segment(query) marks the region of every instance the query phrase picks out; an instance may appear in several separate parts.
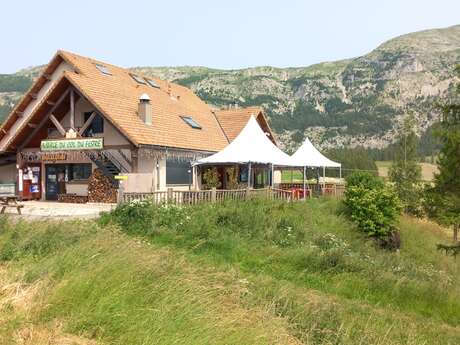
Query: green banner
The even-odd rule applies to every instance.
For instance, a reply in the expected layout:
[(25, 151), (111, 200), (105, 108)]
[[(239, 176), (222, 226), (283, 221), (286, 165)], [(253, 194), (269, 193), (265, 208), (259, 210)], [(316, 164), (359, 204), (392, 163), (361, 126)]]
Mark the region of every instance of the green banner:
[(83, 139), (74, 139), (52, 140), (43, 140), (41, 143), (41, 151), (55, 151), (78, 150), (98, 150), (103, 149), (103, 138), (85, 138)]

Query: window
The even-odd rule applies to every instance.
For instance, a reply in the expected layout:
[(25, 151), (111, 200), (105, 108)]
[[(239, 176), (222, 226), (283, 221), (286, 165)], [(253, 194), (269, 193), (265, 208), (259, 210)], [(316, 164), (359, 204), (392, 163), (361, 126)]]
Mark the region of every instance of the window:
[(76, 180), (87, 180), (91, 176), (92, 170), (92, 165), (90, 164), (72, 164), (68, 165), (68, 171), (69, 181)]
[(152, 87), (156, 88), (160, 88), (160, 87), (154, 80), (150, 79), (146, 79), (146, 82)]
[[(96, 134), (102, 134), (104, 131), (104, 121), (102, 117), (98, 113), (94, 118), (92, 122), (89, 126), (85, 131), (83, 135), (83, 136), (87, 137), (91, 137), (95, 135)], [(93, 112), (92, 111), (90, 112), (85, 112), (84, 115), (84, 122), (86, 122), (89, 118)]]
[(99, 64), (94, 65), (96, 66), (96, 67), (102, 74), (107, 75), (112, 75), (106, 66)]
[(131, 76), (137, 83), (145, 85), (146, 83), (144, 79), (136, 75), (132, 74), (130, 74)]
[(185, 185), (192, 184), (192, 171), (190, 162), (182, 161), (175, 159), (166, 159), (166, 184), (171, 185), (176, 185), (180, 184)]
[(195, 129), (202, 129), (202, 128), (192, 117), (188, 116), (181, 116), (181, 117), (184, 121), (185, 122), (191, 127)]

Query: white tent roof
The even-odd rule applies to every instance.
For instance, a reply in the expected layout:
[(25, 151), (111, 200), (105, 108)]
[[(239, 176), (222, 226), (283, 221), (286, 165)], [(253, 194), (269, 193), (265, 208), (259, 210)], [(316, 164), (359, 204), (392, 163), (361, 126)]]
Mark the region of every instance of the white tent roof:
[(304, 142), (301, 146), (291, 157), (291, 165), (299, 166), (318, 167), (341, 167), (341, 164), (333, 161), (329, 159), (319, 152), (313, 145), (307, 137)]
[(238, 136), (227, 146), (223, 150), (208, 157), (199, 160), (193, 165), (208, 164), (224, 164), (229, 163), (248, 164), (246, 163), (271, 164), (281, 166), (287, 166), (291, 165), (291, 157), (286, 154), (277, 147), (267, 136), (260, 127), (255, 118), (252, 115), (248, 122)]

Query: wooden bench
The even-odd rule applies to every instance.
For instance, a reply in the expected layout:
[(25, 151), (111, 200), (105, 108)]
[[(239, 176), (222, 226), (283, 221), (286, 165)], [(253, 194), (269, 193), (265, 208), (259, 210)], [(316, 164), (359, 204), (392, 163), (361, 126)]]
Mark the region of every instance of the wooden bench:
[(12, 195), (0, 195), (0, 205), (1, 209), (0, 214), (4, 214), (7, 207), (17, 208), (16, 209), (19, 215), (21, 215), (21, 210), (24, 206), (18, 203), (18, 199), (16, 196)]

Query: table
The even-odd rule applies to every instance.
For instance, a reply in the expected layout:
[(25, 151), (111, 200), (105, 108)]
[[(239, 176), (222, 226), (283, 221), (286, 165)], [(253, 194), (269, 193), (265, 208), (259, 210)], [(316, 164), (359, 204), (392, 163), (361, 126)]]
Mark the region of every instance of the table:
[(21, 209), (24, 206), (20, 204), (19, 205), (17, 196), (11, 195), (0, 195), (0, 205), (1, 209), (0, 214), (4, 214), (7, 207), (12, 207), (17, 209), (18, 214), (22, 215), (21, 214)]

